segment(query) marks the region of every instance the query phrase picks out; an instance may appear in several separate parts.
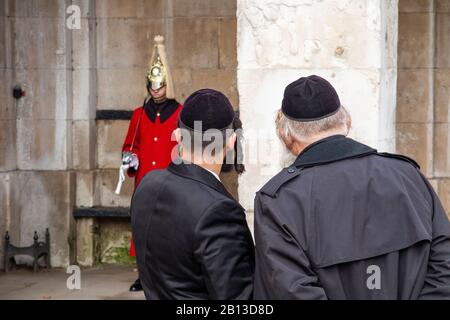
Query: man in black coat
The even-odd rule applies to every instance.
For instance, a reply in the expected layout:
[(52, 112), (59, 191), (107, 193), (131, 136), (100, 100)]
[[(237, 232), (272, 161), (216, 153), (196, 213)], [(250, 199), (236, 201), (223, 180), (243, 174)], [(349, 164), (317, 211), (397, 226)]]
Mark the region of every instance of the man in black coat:
[(450, 223), (436, 194), (413, 160), (403, 156), (379, 153), (371, 148), (346, 137), (351, 124), (350, 116), (341, 104), (334, 88), (324, 79), (317, 76), (298, 79), (286, 88), (281, 110), (277, 119), (278, 134), (285, 146), (297, 158), (291, 166), (283, 170), (263, 187), (257, 194), (255, 201), (255, 228), (256, 262), (254, 295), (255, 299), (450, 299)]
[[(145, 294), (147, 299), (248, 299), (253, 296), (254, 248), (252, 236), (247, 226), (244, 209), (233, 198), (221, 183), (219, 175), (226, 152), (234, 149), (236, 135), (232, 129), (235, 116), (233, 109), (227, 98), (220, 92), (205, 89), (194, 93), (186, 101), (180, 115), (179, 126), (174, 135), (180, 146), (180, 159), (169, 165), (168, 170), (156, 170), (147, 174), (140, 183), (133, 197), (131, 213), (138, 268)], [(205, 141), (207, 134), (215, 136), (212, 142)]]

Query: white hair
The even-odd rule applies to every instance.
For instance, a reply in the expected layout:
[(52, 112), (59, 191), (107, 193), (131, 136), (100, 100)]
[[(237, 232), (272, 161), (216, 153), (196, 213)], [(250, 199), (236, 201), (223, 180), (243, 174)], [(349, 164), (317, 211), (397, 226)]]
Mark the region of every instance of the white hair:
[(347, 110), (341, 105), (336, 113), (328, 117), (318, 120), (305, 122), (297, 121), (288, 118), (279, 110), (276, 122), (277, 132), (282, 141), (287, 141), (294, 140), (299, 143), (303, 143), (310, 142), (315, 137), (324, 133), (334, 131), (338, 131), (345, 135), (348, 133), (351, 125), (351, 117)]

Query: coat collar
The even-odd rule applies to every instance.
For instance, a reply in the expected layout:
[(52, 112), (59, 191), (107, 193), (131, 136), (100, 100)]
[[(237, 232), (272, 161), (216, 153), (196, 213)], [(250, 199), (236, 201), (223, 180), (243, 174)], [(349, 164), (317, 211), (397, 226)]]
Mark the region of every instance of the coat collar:
[(260, 192), (270, 196), (271, 197), (276, 197), (278, 191), (281, 186), (287, 182), (297, 177), (301, 173), (302, 169), (330, 163), (342, 160), (360, 157), (362, 157), (373, 154), (377, 154), (376, 150), (357, 142), (342, 135), (336, 135), (318, 141), (310, 145), (299, 155), (294, 164), (289, 167), (284, 169), (267, 183), (263, 187)]
[(361, 157), (377, 153), (377, 150), (376, 150), (342, 135), (335, 135), (318, 141), (305, 148), (295, 161), (293, 166), (300, 168), (311, 167), (317, 165), (325, 164), (347, 159)]
[(160, 123), (162, 123), (166, 121), (177, 109), (179, 107), (179, 103), (175, 100), (173, 99), (169, 99), (165, 101), (166, 102), (160, 104), (156, 104), (153, 100), (154, 99), (149, 99), (148, 101), (144, 103), (144, 109), (149, 119), (154, 123), (156, 119), (157, 115), (157, 113), (160, 113)]
[(237, 203), (237, 202), (233, 197), (226, 189), (222, 183), (212, 174), (206, 170), (199, 166), (194, 164), (188, 163), (189, 164), (183, 163), (179, 164), (171, 163), (168, 168), (169, 171), (179, 176), (193, 180), (201, 183), (213, 189), (226, 196)]

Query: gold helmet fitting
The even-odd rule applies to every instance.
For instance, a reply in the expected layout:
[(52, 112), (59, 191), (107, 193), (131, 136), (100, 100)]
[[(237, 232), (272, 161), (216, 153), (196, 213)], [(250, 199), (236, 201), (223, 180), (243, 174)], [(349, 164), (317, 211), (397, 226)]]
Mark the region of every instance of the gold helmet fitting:
[(166, 85), (166, 72), (165, 67), (161, 60), (161, 56), (157, 55), (156, 59), (152, 64), (147, 74), (147, 82), (149, 87), (154, 90), (157, 90)]

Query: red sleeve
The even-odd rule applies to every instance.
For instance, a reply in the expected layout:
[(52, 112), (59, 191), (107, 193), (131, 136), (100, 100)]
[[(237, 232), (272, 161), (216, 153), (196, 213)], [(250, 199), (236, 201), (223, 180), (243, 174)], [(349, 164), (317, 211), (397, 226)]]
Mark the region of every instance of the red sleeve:
[[(122, 148), (122, 152), (131, 152), (136, 154), (139, 160), (140, 156), (139, 151), (140, 144), (139, 127), (140, 119), (142, 115), (143, 111), (142, 107), (136, 109), (133, 113), (125, 140)], [(132, 170), (128, 170), (128, 174), (131, 178), (135, 176), (136, 172)]]

